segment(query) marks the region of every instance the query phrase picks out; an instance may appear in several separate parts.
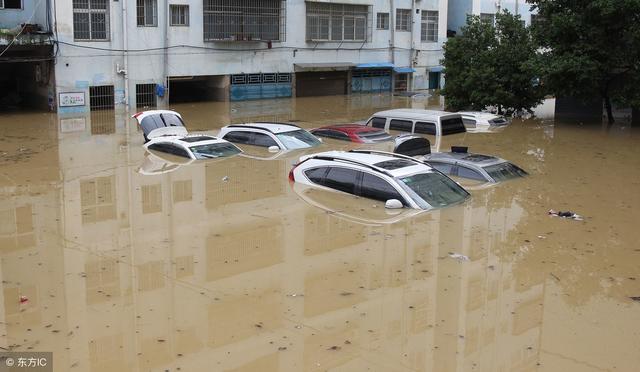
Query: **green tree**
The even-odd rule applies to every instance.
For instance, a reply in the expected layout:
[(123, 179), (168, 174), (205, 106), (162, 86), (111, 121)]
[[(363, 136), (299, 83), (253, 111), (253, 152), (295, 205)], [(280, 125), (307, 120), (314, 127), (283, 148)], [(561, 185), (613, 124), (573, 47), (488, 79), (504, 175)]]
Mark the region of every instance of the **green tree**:
[(539, 76), (537, 65), (537, 47), (528, 28), (522, 23), (519, 15), (513, 15), (507, 12), (496, 13), (495, 25), (481, 21), (478, 16), (469, 16), (460, 36), (450, 39), (445, 43), (443, 64), (446, 77), (446, 83), (443, 92), (448, 107), (453, 110), (467, 109), (482, 110), (489, 106), (496, 106), (499, 113), (505, 112), (509, 114), (524, 110), (531, 111), (533, 107), (542, 102), (544, 95), (543, 88), (535, 82)]
[(544, 80), (553, 93), (581, 98), (586, 100), (601, 97), (604, 102), (609, 122), (613, 124), (612, 104), (640, 107), (640, 0), (531, 0), (532, 7), (538, 12), (539, 21), (533, 27), (534, 36), (542, 47), (544, 63), (542, 69)]

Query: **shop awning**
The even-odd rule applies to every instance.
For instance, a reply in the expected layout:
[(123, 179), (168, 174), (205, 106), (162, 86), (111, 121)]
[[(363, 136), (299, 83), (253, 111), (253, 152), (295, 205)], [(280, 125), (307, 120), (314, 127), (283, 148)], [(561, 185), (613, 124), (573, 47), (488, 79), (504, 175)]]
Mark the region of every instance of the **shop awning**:
[(429, 72), (441, 72), (445, 69), (444, 68), (443, 66), (432, 66), (434, 67), (429, 67)]
[(300, 63), (294, 64), (294, 71), (297, 72), (327, 71), (345, 71), (350, 69), (356, 66), (356, 64), (347, 62), (345, 63)]
[(395, 67), (393, 68), (394, 72), (399, 73), (411, 73), (415, 72), (415, 69), (410, 67)]
[(389, 62), (371, 62), (369, 63), (361, 63), (355, 66), (356, 69), (364, 69), (383, 68), (387, 68), (389, 69), (394, 67), (394, 64)]

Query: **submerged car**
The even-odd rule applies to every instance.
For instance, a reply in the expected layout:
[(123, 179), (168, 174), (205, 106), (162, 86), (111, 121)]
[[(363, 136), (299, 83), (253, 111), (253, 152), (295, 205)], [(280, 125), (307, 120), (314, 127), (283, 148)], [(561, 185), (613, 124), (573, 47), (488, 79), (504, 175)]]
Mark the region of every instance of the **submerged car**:
[(515, 178), (519, 178), (529, 175), (526, 171), (506, 160), (494, 156), (472, 153), (468, 153), (468, 147), (459, 147), (453, 146), (451, 152), (439, 152), (425, 155), (421, 158), (430, 165), (441, 172), (448, 175), (479, 181), (490, 183), (496, 183)]
[(384, 142), (393, 140), (393, 137), (383, 130), (378, 128), (373, 128), (358, 124), (342, 124), (338, 125), (334, 125), (321, 127), (310, 131), (315, 136), (359, 143), (373, 143)]
[(463, 122), (469, 132), (487, 132), (498, 131), (503, 129), (511, 123), (503, 116), (485, 112), (473, 111), (467, 111), (465, 112), (458, 112), (462, 117)]
[(461, 114), (443, 111), (416, 109), (393, 109), (375, 113), (368, 120), (366, 125), (371, 127), (384, 129), (386, 131), (392, 130), (406, 132), (442, 136), (466, 132), (466, 128), (463, 122)]
[(237, 146), (225, 140), (213, 136), (202, 134), (188, 134), (181, 117), (177, 112), (166, 110), (153, 110), (138, 113), (132, 116), (137, 120), (143, 131), (144, 137), (146, 142), (144, 147), (149, 150), (153, 150), (170, 154), (191, 159), (205, 159), (232, 156), (242, 152)]
[(339, 151), (330, 151), (301, 157), (299, 163), (293, 167), (289, 175), (290, 181), (326, 189), (334, 190), (366, 198), (383, 201), (386, 208), (395, 209), (405, 207), (427, 210), (444, 207), (462, 202), (469, 197), (469, 193), (454, 181), (442, 173), (422, 162), (408, 156), (372, 150), (352, 150), (347, 152)]
[(290, 150), (314, 147), (320, 145), (321, 141), (309, 132), (293, 124), (285, 123), (269, 123), (264, 122), (260, 123), (234, 124), (223, 127), (217, 136), (233, 143), (266, 147), (273, 151)]

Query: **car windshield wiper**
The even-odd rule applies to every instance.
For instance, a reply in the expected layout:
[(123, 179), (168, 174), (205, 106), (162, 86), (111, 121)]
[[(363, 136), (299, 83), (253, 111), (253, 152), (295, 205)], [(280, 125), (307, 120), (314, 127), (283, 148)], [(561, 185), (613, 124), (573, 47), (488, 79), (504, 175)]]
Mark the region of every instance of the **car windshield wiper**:
[(208, 158), (216, 158), (219, 156), (209, 154), (199, 153), (195, 153), (203, 157)]

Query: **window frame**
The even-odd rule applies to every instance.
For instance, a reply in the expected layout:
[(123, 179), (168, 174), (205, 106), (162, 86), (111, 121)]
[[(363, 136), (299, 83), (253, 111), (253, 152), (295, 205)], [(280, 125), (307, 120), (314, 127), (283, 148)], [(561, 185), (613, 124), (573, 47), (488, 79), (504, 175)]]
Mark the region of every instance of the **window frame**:
[[(74, 41), (86, 42), (93, 42), (110, 41), (110, 33), (111, 29), (110, 24), (110, 0), (104, 0), (105, 7), (104, 9), (100, 8), (92, 8), (92, 0), (87, 0), (87, 8), (76, 8), (73, 0), (71, 5), (72, 9), (72, 24)], [(77, 24), (75, 18), (76, 14), (88, 14), (87, 27), (88, 38), (81, 38), (77, 36), (76, 28)], [(93, 14), (104, 14), (104, 22), (105, 28), (104, 30), (105, 38), (94, 38), (94, 29), (92, 19)], [(98, 2), (94, 0), (93, 2)]]
[[(306, 41), (317, 42), (370, 42), (369, 25), (371, 13), (371, 5), (355, 4), (327, 3), (321, 2), (305, 1), (305, 33)], [(351, 37), (347, 39), (347, 32), (350, 28), (350, 32)], [(352, 23), (349, 26), (347, 20)], [(339, 25), (334, 24), (339, 21)], [(361, 28), (358, 27), (360, 21)]]
[[(158, 27), (158, 0), (136, 0), (136, 23), (137, 27)], [(147, 6), (148, 2), (152, 6), (151, 23), (148, 23), (147, 15)]]
[[(431, 135), (436, 135), (437, 133), (437, 124), (433, 122), (421, 121), (415, 121), (413, 129), (413, 133), (417, 133)], [(424, 130), (421, 128), (426, 128), (433, 129), (433, 131), (428, 130)], [(417, 131), (417, 129), (420, 125), (421, 129)]]
[[(369, 121), (367, 125), (369, 125), (373, 128), (383, 129), (383, 131), (386, 127), (387, 122), (387, 118), (381, 117), (372, 117)], [(385, 123), (381, 126), (376, 125), (375, 122), (378, 120), (383, 120), (384, 122)]]
[[(358, 178), (360, 178), (358, 187), (356, 189), (356, 195), (364, 198), (386, 202), (387, 200), (396, 199), (400, 201), (405, 207), (410, 206), (405, 197), (403, 196), (401, 191), (391, 183), (384, 178), (370, 172), (364, 171), (359, 171), (363, 174)], [(365, 179), (366, 176), (375, 178), (384, 183), (396, 192), (397, 195), (393, 197), (382, 199), (366, 196), (364, 191)]]
[(400, 8), (396, 8), (395, 21), (395, 30), (401, 32), (412, 32), (412, 17), (413, 15), (411, 9)]
[[(189, 4), (169, 4), (169, 11), (170, 9), (169, 17), (170, 27), (189, 27), (190, 23), (190, 8)], [(174, 23), (174, 11), (183, 11), (184, 23)], [(181, 15), (181, 14), (178, 13), (177, 15), (178, 21)]]
[[(438, 42), (439, 24), (439, 11), (435, 10), (421, 10), (421, 42)], [(429, 32), (432, 30), (433, 34), (430, 38)], [(430, 30), (429, 26), (433, 26)]]
[(16, 8), (6, 8), (5, 5), (5, 1), (7, 0), (0, 0), (0, 9), (5, 10), (24, 10), (24, 2), (23, 0), (19, 0), (20, 6)]
[(377, 12), (376, 15), (376, 29), (379, 30), (389, 30), (390, 28), (390, 13), (388, 12)]

